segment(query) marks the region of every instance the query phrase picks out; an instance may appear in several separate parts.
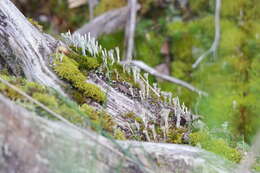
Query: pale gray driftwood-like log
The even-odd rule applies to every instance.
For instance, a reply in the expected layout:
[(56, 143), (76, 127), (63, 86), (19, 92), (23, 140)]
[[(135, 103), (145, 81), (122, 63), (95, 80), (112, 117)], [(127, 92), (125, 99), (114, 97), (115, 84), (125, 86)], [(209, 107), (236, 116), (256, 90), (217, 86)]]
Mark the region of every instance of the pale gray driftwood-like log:
[(58, 86), (59, 81), (55, 74), (47, 68), (46, 62), (49, 55), (53, 53), (60, 42), (56, 40), (50, 36), (41, 32), (31, 24), (9, 0), (1, 0), (0, 3), (0, 58), (1, 64), (7, 64), (9, 69), (16, 75), (25, 75), (27, 79), (37, 81), (37, 82), (57, 89), (61, 91), (59, 84)]
[(97, 17), (90, 21), (91, 22), (84, 25), (84, 26), (74, 32), (77, 33), (78, 33), (82, 35), (90, 33), (91, 36), (97, 38), (103, 34), (109, 34), (124, 28), (126, 24), (129, 11), (129, 9), (128, 7), (124, 7), (119, 9), (118, 9), (107, 12)]
[[(85, 130), (84, 132), (60, 122), (55, 122), (41, 118), (8, 100), (0, 95), (0, 172), (9, 173), (17, 172), (22, 173), (45, 173), (49, 172), (64, 173), (108, 172), (141, 173), (145, 172), (166, 173), (176, 173), (180, 172), (185, 173), (193, 172), (204, 173), (232, 173), (234, 169), (234, 165), (213, 154), (200, 149), (184, 145), (166, 144), (124, 141), (111, 141), (89, 130)], [(127, 152), (127, 156), (122, 153)]]

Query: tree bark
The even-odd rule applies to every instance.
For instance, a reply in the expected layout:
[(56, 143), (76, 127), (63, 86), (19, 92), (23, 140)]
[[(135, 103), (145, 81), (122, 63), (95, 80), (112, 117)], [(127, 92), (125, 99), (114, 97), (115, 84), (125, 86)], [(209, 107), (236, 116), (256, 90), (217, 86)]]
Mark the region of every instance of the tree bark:
[(13, 73), (18, 76), (24, 75), (27, 79), (32, 80), (45, 85), (52, 87), (61, 91), (61, 89), (59, 86), (60, 82), (56, 76), (52, 71), (48, 69), (47, 64), (49, 57), (61, 43), (49, 35), (42, 33), (29, 22), (12, 3), (8, 0), (1, 0), (0, 3), (0, 52), (1, 58), (0, 60), (3, 65), (4, 62)]

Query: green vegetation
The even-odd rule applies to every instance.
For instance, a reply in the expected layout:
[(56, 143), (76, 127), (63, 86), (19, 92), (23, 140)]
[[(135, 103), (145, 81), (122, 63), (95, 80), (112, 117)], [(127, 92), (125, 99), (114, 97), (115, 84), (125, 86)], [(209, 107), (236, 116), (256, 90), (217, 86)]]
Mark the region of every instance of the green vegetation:
[(198, 132), (195, 132), (191, 134), (190, 135), (190, 140), (191, 144), (195, 146), (199, 146), (204, 149), (210, 151), (223, 157), (226, 158), (231, 161), (235, 162), (239, 162), (241, 159), (241, 153), (237, 150), (229, 146), (224, 140), (220, 138), (216, 138), (211, 136), (206, 132), (202, 131)]
[[(115, 124), (112, 119), (112, 117), (105, 112), (103, 111), (99, 112), (93, 109), (93, 108), (86, 104), (83, 104), (80, 108), (82, 112), (84, 112), (87, 116), (88, 114), (89, 120), (90, 118), (92, 128), (97, 131), (105, 129), (104, 130), (108, 132), (113, 132), (114, 130)], [(115, 132), (118, 136), (118, 131), (116, 131)]]
[[(98, 102), (104, 102), (106, 98), (105, 94), (100, 88), (93, 84), (86, 82), (87, 78), (79, 69), (80, 65), (75, 61), (67, 56), (58, 54), (56, 55), (55, 56), (54, 67), (53, 67), (55, 72), (63, 79), (64, 79), (72, 84), (72, 86), (79, 90), (86, 97), (92, 98), (93, 99)], [(89, 65), (86, 57), (86, 61), (82, 60), (83, 61), (87, 63), (82, 63), (85, 65), (83, 66), (92, 67), (96, 67), (97, 64), (92, 61)], [(78, 60), (79, 56), (77, 59), (78, 61), (82, 61)], [(59, 58), (63, 57), (62, 58), (62, 59)]]
[[(97, 111), (93, 109), (90, 105), (84, 104), (79, 107), (77, 104), (65, 99), (57, 93), (43, 86), (33, 82), (30, 82), (22, 78), (17, 78), (5, 75), (1, 75), (0, 77), (6, 80), (20, 89), (33, 98), (49, 108), (59, 114), (72, 123), (79, 126), (86, 127), (91, 126), (93, 130), (100, 131), (104, 131), (112, 135), (116, 135), (119, 139), (124, 139), (122, 132), (114, 128), (116, 126), (112, 119), (110, 115), (103, 111)], [(44, 110), (38, 105), (33, 104), (24, 97), (12, 89), (1, 83), (0, 84), (0, 92), (7, 97), (28, 109), (42, 116), (53, 120), (57, 120), (55, 117)]]

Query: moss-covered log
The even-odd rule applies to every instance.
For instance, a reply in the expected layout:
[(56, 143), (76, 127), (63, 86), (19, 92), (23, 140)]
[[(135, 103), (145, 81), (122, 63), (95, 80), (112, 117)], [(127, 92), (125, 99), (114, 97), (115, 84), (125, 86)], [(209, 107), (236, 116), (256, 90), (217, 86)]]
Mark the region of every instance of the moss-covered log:
[(124, 172), (128, 173), (159, 172), (212, 172), (231, 173), (235, 165), (223, 160), (215, 155), (193, 147), (181, 145), (132, 142), (128, 141), (111, 141), (89, 130), (80, 130), (59, 122), (54, 122), (41, 118), (8, 100), (0, 95), (0, 172), (4, 172), (8, 173), (15, 172), (24, 173), (33, 172), (37, 173), (52, 172), (60, 173), (69, 172), (79, 173), (84, 172)]

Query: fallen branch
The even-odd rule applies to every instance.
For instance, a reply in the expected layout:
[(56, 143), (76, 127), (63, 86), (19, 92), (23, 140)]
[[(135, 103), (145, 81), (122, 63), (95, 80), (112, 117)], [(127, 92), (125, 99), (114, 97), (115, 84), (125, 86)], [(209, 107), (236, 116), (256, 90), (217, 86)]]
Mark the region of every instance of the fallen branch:
[(103, 34), (108, 34), (112, 33), (116, 31), (124, 28), (126, 24), (129, 8), (130, 7), (122, 7), (122, 8), (110, 11), (103, 14), (97, 17), (90, 21), (91, 22), (84, 25), (84, 26), (74, 32), (83, 35), (90, 33), (91, 36), (97, 38)]
[(139, 67), (141, 69), (142, 69), (150, 74), (160, 78), (168, 81), (179, 85), (184, 87), (201, 95), (205, 96), (209, 95), (207, 93), (198, 89), (184, 81), (181, 80), (177, 78), (162, 74), (158, 72), (154, 69), (149, 66), (143, 62), (141, 61), (125, 61), (120, 63), (124, 64), (128, 64)]
[(221, 4), (221, 0), (216, 0), (215, 17), (215, 38), (213, 43), (210, 49), (200, 56), (192, 66), (192, 68), (196, 68), (202, 60), (208, 56), (209, 54), (213, 53), (213, 54), (216, 58), (217, 54), (217, 49), (219, 45), (220, 37), (221, 36), (220, 33), (221, 32), (220, 29), (220, 16)]
[(135, 0), (129, 0), (128, 3), (129, 9), (130, 9), (129, 13), (129, 17), (127, 21), (127, 23), (125, 27), (125, 55), (124, 59), (127, 61), (128, 61), (132, 60), (134, 45), (134, 39), (136, 23), (137, 7), (137, 1)]

